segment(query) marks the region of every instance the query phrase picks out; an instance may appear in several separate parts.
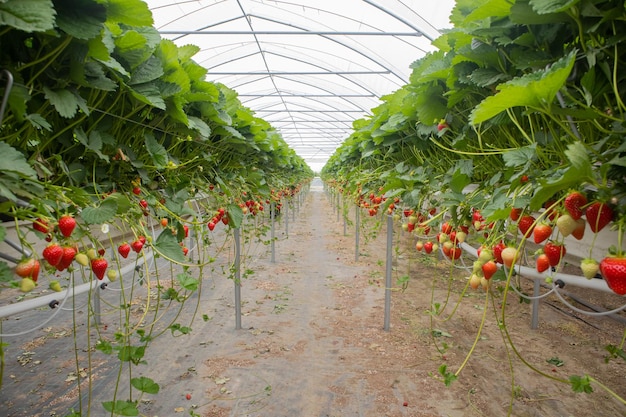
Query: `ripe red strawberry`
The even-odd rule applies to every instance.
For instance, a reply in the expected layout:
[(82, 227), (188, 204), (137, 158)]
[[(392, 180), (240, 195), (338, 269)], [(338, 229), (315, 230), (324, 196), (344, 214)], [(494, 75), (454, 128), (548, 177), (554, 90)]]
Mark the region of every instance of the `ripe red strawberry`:
[(572, 236), (576, 238), (577, 240), (581, 240), (584, 236), (586, 225), (586, 221), (581, 218), (576, 221), (577, 226), (576, 227), (572, 232)]
[(492, 249), (492, 253), (494, 258), (497, 263), (503, 264), (502, 253), (502, 252), (506, 247), (506, 246), (502, 240), (498, 244), (494, 245)]
[(593, 232), (596, 233), (603, 229), (604, 227), (612, 221), (613, 217), (613, 212), (611, 208), (605, 203), (600, 202), (596, 201), (587, 207), (585, 214), (590, 227)]
[(132, 191), (133, 193), (133, 194), (137, 195), (141, 194), (141, 188), (137, 186), (135, 187), (134, 187)]
[(23, 278), (31, 278), (35, 282), (37, 282), (38, 277), (40, 270), (40, 263), (37, 259), (33, 258), (28, 258), (21, 261), (16, 265), (15, 269), (15, 273), (19, 276)]
[(462, 253), (462, 249), (460, 247), (456, 246), (452, 246), (450, 249), (449, 253), (446, 255), (452, 260), (454, 260), (459, 259)]
[(183, 246), (182, 251), (183, 251), (183, 255), (186, 256), (187, 256), (189, 249), (187, 247)]
[(144, 245), (144, 243), (139, 239), (134, 241), (131, 244), (132, 249), (137, 253), (139, 253), (142, 249)]
[(565, 256), (566, 252), (565, 246), (561, 244), (557, 244), (553, 242), (548, 242), (543, 246), (543, 251), (547, 256), (549, 260), (551, 266), (557, 266), (560, 262), (563, 256)]
[(447, 128), (449, 127), (445, 119), (442, 119), (438, 122), (437, 127), (438, 132), (442, 131), (442, 130)]
[(48, 221), (44, 219), (40, 218), (37, 218), (33, 223), (33, 229), (45, 234), (47, 234), (50, 230), (50, 225)]
[(146, 241), (146, 237), (144, 236), (139, 236), (137, 239), (143, 244), (145, 245)]
[(595, 277), (599, 270), (599, 264), (595, 259), (591, 258), (586, 258), (581, 260), (580, 267), (583, 273), (583, 276), (588, 279), (591, 279)]
[(533, 230), (532, 231), (533, 225), (536, 219), (533, 216), (529, 215), (522, 215), (518, 222), (518, 228), (523, 235), (523, 236), (527, 238), (532, 234)]
[(607, 283), (610, 289), (617, 294), (622, 295), (626, 295), (626, 257), (621, 255), (613, 257), (614, 256), (605, 257), (600, 263), (600, 271), (604, 279)]
[(184, 234), (185, 238), (188, 238), (189, 234), (189, 227), (186, 225), (183, 226), (184, 230)]
[(547, 239), (549, 238), (552, 233), (552, 228), (549, 224), (545, 223), (541, 223), (536, 226), (535, 227), (533, 231), (534, 238), (534, 242), (537, 244), (541, 243)]
[(108, 268), (108, 263), (106, 259), (101, 257), (91, 260), (91, 267), (92, 271), (100, 281), (101, 280), (103, 279), (106, 272), (107, 266)]
[(490, 280), (493, 275), (497, 272), (498, 268), (497, 264), (492, 260), (490, 260), (482, 265), (481, 267), (483, 274), (484, 278)]
[(215, 227), (216, 223), (212, 221), (208, 223), (207, 226), (210, 231), (213, 231)]
[(570, 214), (566, 213), (558, 217), (556, 221), (556, 225), (563, 237), (566, 237), (573, 233), (573, 232), (578, 226), (577, 220), (575, 220)]
[(522, 208), (515, 208), (515, 207), (511, 209), (510, 215), (510, 219), (513, 221), (517, 221), (519, 218), (523, 210)]
[(118, 246), (118, 252), (123, 258), (127, 258), (128, 254), (129, 255), (131, 248), (131, 246), (126, 242), (124, 242), (124, 243)]
[(549, 269), (550, 267), (550, 262), (548, 256), (544, 253), (538, 256), (536, 260), (536, 270), (541, 273)]
[(44, 258), (50, 265), (54, 266), (58, 264), (61, 260), (63, 256), (63, 250), (58, 244), (54, 243), (49, 245), (44, 249), (42, 254)]
[(139, 204), (140, 204), (142, 208), (146, 209), (148, 207), (148, 203), (145, 199), (141, 199), (143, 200), (140, 200)]
[(429, 254), (432, 252), (433, 248), (433, 243), (430, 241), (428, 241), (423, 244), (424, 251), (428, 254)]
[(63, 250), (63, 254), (61, 259), (55, 266), (57, 270), (62, 271), (69, 267), (73, 261), (77, 253), (76, 248), (69, 246), (65, 246), (61, 249)]
[(76, 225), (76, 221), (72, 216), (68, 215), (64, 215), (59, 219), (58, 224), (59, 229), (62, 235), (66, 237), (69, 237), (72, 233)]
[(567, 211), (574, 220), (577, 220), (582, 217), (583, 213), (583, 208), (587, 203), (587, 198), (581, 192), (575, 191), (566, 196), (564, 202), (564, 206)]

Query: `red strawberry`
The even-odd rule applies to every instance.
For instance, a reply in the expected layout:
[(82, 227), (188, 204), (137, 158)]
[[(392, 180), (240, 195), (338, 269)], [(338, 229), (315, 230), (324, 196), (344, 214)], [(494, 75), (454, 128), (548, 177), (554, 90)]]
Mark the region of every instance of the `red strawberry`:
[(127, 258), (128, 254), (129, 255), (131, 248), (131, 247), (128, 243), (124, 242), (124, 243), (118, 246), (118, 252), (123, 258)]
[(496, 273), (498, 269), (497, 264), (492, 260), (490, 260), (482, 265), (481, 267), (483, 274), (484, 278), (489, 280)]
[(510, 219), (513, 221), (517, 221), (519, 218), (523, 210), (520, 208), (515, 208), (515, 207), (511, 209), (510, 215)]
[(48, 221), (44, 219), (40, 218), (37, 218), (33, 223), (33, 229), (45, 234), (47, 234), (50, 230), (50, 225)]
[(184, 228), (185, 238), (188, 238), (189, 234), (189, 227), (186, 225), (184, 225), (183, 228)]
[(140, 204), (142, 208), (146, 209), (148, 207), (148, 203), (145, 199), (141, 199), (143, 200), (140, 200), (139, 204)]
[(596, 233), (603, 229), (604, 227), (612, 221), (613, 215), (613, 211), (607, 204), (596, 201), (587, 207), (585, 214), (590, 227), (593, 232)]
[(140, 239), (133, 241), (131, 245), (132, 249), (137, 253), (139, 253), (142, 249), (144, 245), (144, 244)]
[(626, 295), (626, 257), (621, 255), (613, 257), (614, 256), (605, 257), (600, 263), (600, 271), (604, 279), (607, 283), (610, 289), (617, 294), (622, 295)]
[(572, 236), (576, 238), (577, 240), (581, 240), (584, 236), (586, 225), (586, 221), (581, 218), (576, 221), (577, 225), (576, 228), (572, 232)]
[(565, 208), (573, 219), (577, 220), (582, 217), (583, 213), (583, 208), (581, 208), (587, 204), (587, 198), (581, 192), (575, 191), (566, 196), (564, 203)]
[(543, 252), (548, 256), (549, 262), (551, 266), (557, 266), (560, 262), (563, 256), (565, 256), (566, 252), (565, 246), (561, 244), (556, 244), (553, 242), (549, 242), (544, 245)]
[(450, 259), (454, 260), (459, 259), (462, 253), (462, 249), (461, 248), (457, 246), (453, 246), (447, 255)]
[(66, 237), (69, 237), (72, 233), (76, 225), (76, 221), (72, 216), (68, 215), (64, 215), (59, 219), (58, 224), (59, 229), (62, 235)]
[(549, 269), (550, 267), (550, 261), (547, 255), (545, 253), (539, 255), (536, 260), (536, 270), (539, 272), (543, 272)]
[(433, 243), (430, 241), (428, 241), (423, 244), (424, 251), (428, 254), (429, 254), (432, 252), (433, 248)]
[(139, 187), (134, 187), (132, 191), (133, 193), (133, 194), (137, 195), (141, 194), (141, 188)]
[(492, 250), (493, 256), (496, 262), (502, 264), (503, 264), (502, 253), (502, 252), (506, 247), (506, 246), (502, 240), (498, 244), (494, 245)]
[(69, 246), (62, 247), (63, 253), (61, 260), (54, 266), (60, 271), (64, 270), (70, 266), (74, 259), (77, 253), (76, 248)]
[(182, 249), (184, 257), (185, 256), (188, 254), (189, 249), (187, 247), (183, 247)]
[(108, 264), (107, 260), (104, 258), (100, 257), (95, 259), (91, 260), (91, 267), (92, 271), (96, 276), (99, 280), (103, 280)]
[(215, 227), (216, 223), (212, 221), (208, 223), (207, 226), (210, 231), (213, 231)]
[(54, 266), (58, 264), (61, 260), (63, 256), (63, 250), (58, 244), (54, 243), (49, 245), (44, 249), (42, 254), (44, 258), (50, 265)]
[(540, 223), (534, 228), (533, 232), (534, 238), (534, 242), (537, 244), (541, 243), (547, 239), (549, 238), (552, 233), (552, 228), (549, 224), (545, 223)]
[(145, 245), (146, 241), (146, 237), (144, 236), (139, 236), (137, 239), (143, 244)]
[(35, 282), (37, 282), (38, 277), (40, 270), (40, 263), (37, 259), (33, 258), (28, 258), (21, 261), (16, 265), (15, 269), (15, 273), (19, 276), (23, 278), (31, 278)]
[(519, 219), (518, 224), (518, 228), (522, 233), (524, 237), (528, 238), (532, 233), (533, 232), (532, 227), (536, 219), (533, 216), (529, 215), (524, 215)]

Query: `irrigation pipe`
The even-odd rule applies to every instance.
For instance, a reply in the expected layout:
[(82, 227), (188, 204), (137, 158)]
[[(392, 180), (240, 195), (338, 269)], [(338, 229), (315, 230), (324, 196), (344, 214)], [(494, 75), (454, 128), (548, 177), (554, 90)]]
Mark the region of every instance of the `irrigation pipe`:
[[(41, 307), (50, 305), (61, 297), (66, 298), (70, 293), (77, 295), (93, 290), (96, 287), (101, 285), (111, 283), (106, 277), (102, 280), (96, 280), (76, 286), (68, 288), (64, 293), (53, 293), (6, 306), (0, 307), (0, 318), (8, 317), (12, 315), (18, 314)], [(133, 270), (148, 260), (147, 258), (153, 259), (152, 251), (150, 254), (141, 258), (135, 263), (127, 265), (120, 269), (120, 274), (124, 275)]]

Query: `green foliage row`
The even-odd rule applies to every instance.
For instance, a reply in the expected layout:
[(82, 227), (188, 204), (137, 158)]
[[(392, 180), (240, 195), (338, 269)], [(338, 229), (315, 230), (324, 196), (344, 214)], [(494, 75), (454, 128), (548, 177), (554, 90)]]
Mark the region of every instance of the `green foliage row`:
[[(312, 176), (310, 168), (286, 143), (275, 129), (241, 104), (235, 91), (219, 83), (208, 81), (207, 70), (192, 59), (199, 48), (193, 45), (177, 46), (170, 40), (162, 39), (155, 28), (148, 6), (140, 0), (7, 0), (0, 3), (0, 69), (9, 71), (14, 80), (0, 130), (0, 214), (20, 218), (30, 218), (35, 214), (18, 206), (24, 199), (42, 215), (49, 215), (68, 206), (78, 209), (92, 205), (102, 195), (115, 191), (126, 193), (138, 184), (166, 199), (179, 196), (192, 197), (214, 185), (229, 197), (245, 192), (268, 197), (271, 190), (293, 186)], [(0, 96), (4, 96), (7, 73), (3, 73)]]
[[(590, 198), (607, 202), (615, 209), (619, 223), (626, 218), (626, 106), (623, 97), (626, 87), (626, 9), (623, 2), (612, 0), (458, 0), (450, 16), (454, 26), (433, 43), (440, 49), (411, 64), (413, 71), (408, 84), (383, 98), (381, 105), (373, 109), (370, 117), (355, 122), (353, 133), (331, 158), (322, 171), (323, 179), (355, 194), (367, 194), (382, 187), (387, 196), (398, 197), (409, 207), (424, 207), (436, 192), (440, 197), (437, 205), (462, 215), (453, 220), (467, 219), (472, 208), (478, 208), (491, 221), (506, 218), (512, 206), (537, 210), (548, 201), (556, 201), (572, 189), (586, 190)], [(475, 191), (467, 193), (469, 184), (476, 185)]]

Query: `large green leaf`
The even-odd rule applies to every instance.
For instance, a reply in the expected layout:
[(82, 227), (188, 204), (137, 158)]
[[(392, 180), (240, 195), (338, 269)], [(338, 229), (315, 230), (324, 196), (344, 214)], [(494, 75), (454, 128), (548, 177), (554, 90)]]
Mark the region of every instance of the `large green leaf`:
[(79, 107), (82, 109), (88, 109), (83, 98), (68, 89), (53, 90), (44, 86), (43, 88), (45, 96), (63, 118), (70, 118), (75, 115)]
[(150, 134), (146, 134), (145, 139), (145, 143), (146, 149), (151, 157), (154, 164), (158, 169), (162, 169), (166, 167), (169, 160), (167, 152), (165, 148)]
[(158, 384), (154, 382), (151, 378), (141, 376), (143, 377), (133, 378), (131, 380), (131, 385), (138, 390), (144, 392), (148, 394), (157, 394), (160, 388)]
[(120, 23), (130, 26), (153, 26), (153, 18), (146, 2), (139, 0), (108, 0), (107, 17), (109, 21)]
[(116, 215), (118, 210), (118, 206), (116, 200), (112, 198), (107, 198), (102, 201), (100, 205), (96, 207), (86, 207), (82, 210), (81, 214), (81, 218), (88, 224), (102, 224), (111, 221)]
[(227, 210), (229, 221), (229, 225), (234, 228), (239, 228), (243, 219), (243, 210), (239, 205), (235, 204), (230, 204), (227, 206)]
[(562, 88), (571, 72), (575, 61), (575, 52), (573, 51), (553, 64), (549, 69), (537, 71), (512, 80), (497, 87), (498, 92), (494, 95), (487, 98), (474, 108), (470, 116), (470, 123), (475, 124), (483, 122), (510, 108), (521, 106), (525, 106), (533, 108), (546, 108), (554, 99), (558, 91)]
[(146, 60), (139, 65), (132, 74), (129, 83), (130, 85), (139, 84), (152, 81), (157, 79), (162, 76), (164, 72), (162, 67), (161, 62), (158, 58), (152, 56)]
[(0, 27), (5, 26), (12, 27), (27, 32), (42, 32), (54, 29), (56, 11), (51, 0), (6, 0), (0, 2)]
[(84, 40), (96, 38), (100, 35), (106, 18), (106, 10), (104, 6), (93, 0), (66, 0), (55, 3), (58, 15), (56, 21), (58, 27), (66, 33), (75, 38)]
[(160, 234), (157, 239), (153, 246), (156, 251), (161, 255), (167, 258), (176, 262), (183, 263), (187, 261), (184, 256), (183, 252), (179, 243), (176, 236), (172, 233), (170, 229), (164, 229)]
[(4, 142), (0, 142), (0, 173), (7, 172), (14, 172), (33, 179), (37, 179), (37, 174), (27, 161), (23, 154), (6, 143)]
[(110, 401), (101, 403), (106, 411), (115, 415), (128, 416), (138, 416), (139, 414), (136, 403), (131, 401), (126, 401), (118, 400), (114, 402)]
[(530, 0), (529, 3), (533, 9), (539, 14), (546, 14), (564, 12), (578, 3), (579, 3), (579, 0)]

